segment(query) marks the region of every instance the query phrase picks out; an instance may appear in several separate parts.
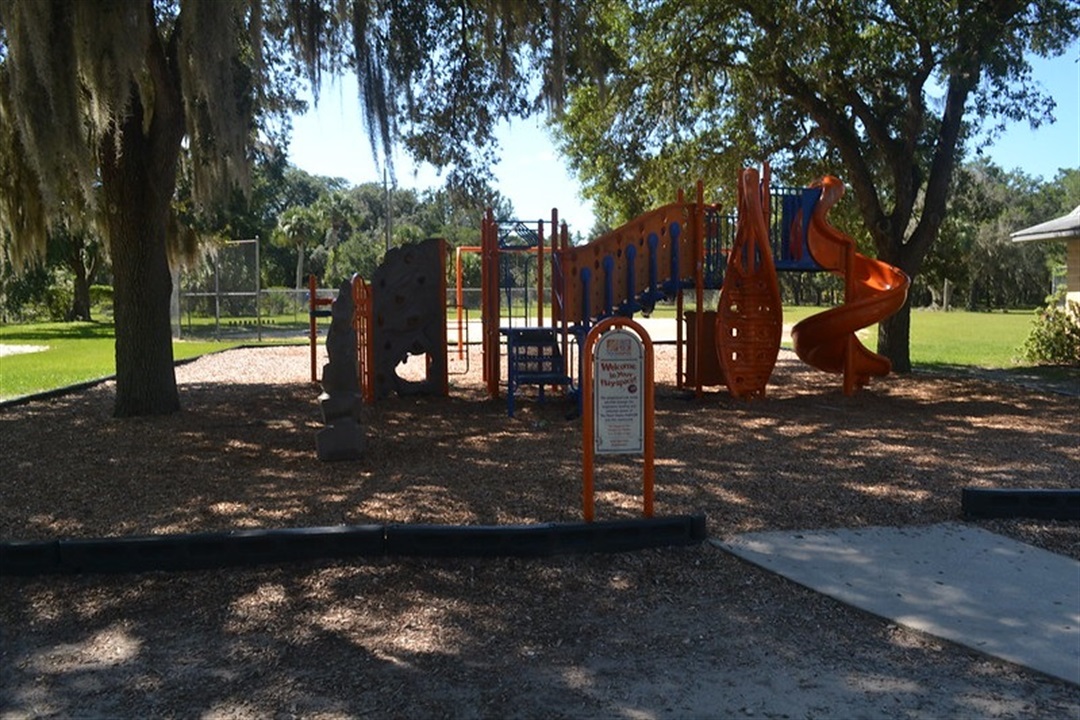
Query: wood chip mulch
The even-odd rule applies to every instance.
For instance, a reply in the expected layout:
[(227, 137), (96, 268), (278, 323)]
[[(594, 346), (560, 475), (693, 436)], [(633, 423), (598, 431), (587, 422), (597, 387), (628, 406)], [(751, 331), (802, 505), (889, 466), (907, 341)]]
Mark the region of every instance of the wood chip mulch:
[[(0, 578), (0, 716), (8, 717), (411, 718), (977, 717), (982, 718), (1078, 717), (1078, 688), (864, 613), (705, 545), (542, 559), (377, 558), (165, 574)], [(315, 434), (322, 426), (305, 348), (234, 349), (177, 368), (184, 411), (167, 417), (114, 420), (111, 383), (65, 396), (0, 408), (3, 474), (0, 484), (0, 540), (18, 540), (375, 523), (491, 524), (580, 520), (581, 432), (563, 400), (521, 401), (515, 418), (507, 418), (505, 400), (485, 400), (479, 381), (479, 357), (454, 362), (451, 397), (395, 397), (364, 410), (368, 449), (362, 461), (320, 464), (315, 458)], [(656, 513), (706, 513), (712, 537), (759, 530), (925, 524), (960, 520), (961, 487), (1080, 488), (1080, 416), (1077, 398), (976, 379), (920, 375), (888, 377), (851, 398), (842, 395), (839, 379), (810, 370), (784, 352), (766, 399), (743, 403), (714, 388), (699, 399), (674, 387), (673, 348), (657, 351)], [(633, 518), (641, 512), (640, 461), (635, 457), (602, 457), (596, 471), (598, 519)], [(982, 526), (1080, 560), (1080, 522), (980, 521)]]
[[(119, 420), (111, 417), (112, 383), (56, 399), (0, 409), (6, 478), (0, 491), (0, 538), (19, 540), (372, 523), (498, 524), (580, 520), (581, 458), (580, 422), (566, 419), (574, 408), (556, 395), (540, 405), (527, 388), (514, 418), (507, 417), (505, 400), (485, 400), (479, 377), (479, 357), (452, 362), (451, 397), (395, 397), (366, 409), (367, 453), (361, 461), (323, 464), (314, 458), (314, 435), (322, 426), (316, 387), (308, 381), (307, 348), (240, 349), (207, 356), (177, 369), (184, 411), (168, 417)], [(841, 394), (839, 378), (814, 371), (784, 351), (766, 398), (745, 403), (713, 387), (700, 399), (674, 387), (674, 352), (671, 346), (657, 346), (656, 507), (658, 514), (706, 513), (712, 537), (757, 530), (926, 524), (959, 519), (962, 487), (1073, 488), (1080, 486), (1080, 416), (1077, 398), (966, 378), (892, 375), (849, 398)], [(635, 517), (641, 510), (640, 458), (610, 455), (597, 461), (597, 519)], [(980, 524), (1055, 551), (1080, 558), (1080, 530), (1075, 523), (995, 521)]]

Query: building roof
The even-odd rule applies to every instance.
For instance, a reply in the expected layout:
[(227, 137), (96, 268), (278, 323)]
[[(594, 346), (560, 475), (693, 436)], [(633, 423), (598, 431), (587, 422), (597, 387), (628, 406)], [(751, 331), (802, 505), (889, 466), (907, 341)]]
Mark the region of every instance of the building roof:
[(1071, 212), (1058, 218), (1045, 222), (1011, 233), (1010, 237), (1015, 242), (1049, 240), (1059, 240), (1080, 239), (1080, 205)]

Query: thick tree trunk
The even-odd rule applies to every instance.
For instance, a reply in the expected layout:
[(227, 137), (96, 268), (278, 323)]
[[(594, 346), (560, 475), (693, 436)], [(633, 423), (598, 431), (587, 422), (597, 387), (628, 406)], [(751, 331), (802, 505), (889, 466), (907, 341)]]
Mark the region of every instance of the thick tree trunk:
[(70, 264), (70, 268), (74, 274), (74, 292), (72, 306), (68, 314), (68, 321), (76, 320), (91, 321), (90, 281), (86, 267), (82, 261), (81, 251), (76, 251), (76, 256)]
[(115, 147), (116, 137), (106, 137), (100, 150), (107, 233), (113, 270), (116, 347), (116, 393), (113, 415), (121, 417), (170, 414), (180, 409), (173, 359), (170, 315), (171, 279), (166, 250), (167, 218), (176, 180), (177, 163), (183, 131), (182, 117), (158, 100), (148, 132), (143, 132), (142, 111), (136, 94), (132, 111), (121, 127), (120, 148)]
[(114, 413), (117, 417), (169, 414), (180, 408), (173, 361), (170, 315), (171, 280), (166, 253), (165, 234), (165, 214), (161, 211), (160, 202), (147, 197), (147, 180), (142, 160), (134, 153), (129, 153), (126, 141), (124, 154), (109, 171), (103, 174), (105, 192), (109, 205), (108, 230), (114, 277), (114, 310), (116, 341), (115, 351), (117, 380)]
[(68, 320), (76, 320), (91, 321), (91, 305), (90, 286), (97, 268), (99, 251), (96, 241), (88, 242), (85, 232), (76, 232), (71, 235), (70, 246), (66, 259), (68, 268), (72, 271), (74, 278), (74, 289), (72, 305), (69, 311)]
[(878, 333), (877, 352), (888, 358), (892, 363), (892, 372), (903, 373), (909, 373), (912, 368), (910, 352), (911, 302), (910, 295), (908, 299), (898, 312), (882, 321), (878, 327)]

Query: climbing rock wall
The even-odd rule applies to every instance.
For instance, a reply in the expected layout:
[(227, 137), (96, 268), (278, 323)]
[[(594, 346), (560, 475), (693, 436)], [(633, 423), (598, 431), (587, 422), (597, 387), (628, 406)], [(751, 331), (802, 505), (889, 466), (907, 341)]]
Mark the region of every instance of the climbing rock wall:
[[(400, 395), (417, 394), (445, 394), (447, 378), (445, 271), (445, 240), (430, 239), (418, 243), (391, 249), (376, 272), (371, 283), (373, 300), (373, 325), (372, 330), (374, 395), (376, 399), (387, 398), (393, 391)], [(411, 355), (428, 355), (428, 373), (424, 381), (407, 381), (398, 376), (396, 368)]]
[(361, 457), (365, 446), (365, 433), (360, 423), (362, 403), (357, 370), (357, 349), (356, 334), (353, 325), (354, 306), (351, 282), (347, 280), (341, 285), (337, 297), (331, 305), (331, 322), (326, 341), (329, 362), (323, 366), (322, 393), (318, 399), (326, 427), (316, 434), (317, 455), (320, 460), (327, 461), (357, 459)]

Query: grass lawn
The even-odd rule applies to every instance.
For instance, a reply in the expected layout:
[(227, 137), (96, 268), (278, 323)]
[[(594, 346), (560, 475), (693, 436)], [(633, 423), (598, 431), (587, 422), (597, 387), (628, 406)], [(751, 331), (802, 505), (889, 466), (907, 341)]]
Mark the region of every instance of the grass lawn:
[[(113, 328), (110, 324), (77, 322), (0, 326), (0, 344), (42, 346), (48, 348), (38, 352), (8, 355), (0, 357), (0, 401), (111, 375), (115, 373)], [(926, 367), (969, 367), (1015, 369), (1022, 368), (1054, 378), (1071, 371), (1054, 368), (1030, 368), (1018, 358), (1020, 347), (1028, 335), (1035, 312), (1019, 311), (984, 313), (954, 312), (945, 313), (916, 310), (912, 314), (911, 353), (914, 365)], [(174, 342), (174, 356), (178, 361), (254, 341), (249, 327), (245, 336), (235, 335), (231, 326), (222, 326), (222, 341), (214, 342), (211, 319), (209, 326), (204, 322), (193, 335), (201, 338)], [(790, 324), (823, 310), (815, 307), (787, 307), (784, 312), (785, 323)], [(279, 329), (288, 327), (300, 336), (302, 325), (281, 317)], [(282, 342), (281, 338), (266, 338), (272, 342)], [(293, 336), (289, 342), (301, 342)]]
[(1029, 333), (1037, 312), (1030, 310), (1016, 310), (1005, 312), (972, 313), (968, 312), (940, 312), (916, 310), (912, 312), (911, 349), (912, 363), (920, 365), (959, 365), (989, 368), (1006, 368), (1022, 366), (1028, 363), (1020, 358), (1020, 349)]
[[(109, 376), (115, 373), (113, 325), (90, 322), (25, 324), (0, 326), (0, 344), (45, 347), (41, 351), (0, 356), (0, 401)], [(182, 360), (235, 346), (240, 343), (178, 341), (173, 344), (175, 360)]]

